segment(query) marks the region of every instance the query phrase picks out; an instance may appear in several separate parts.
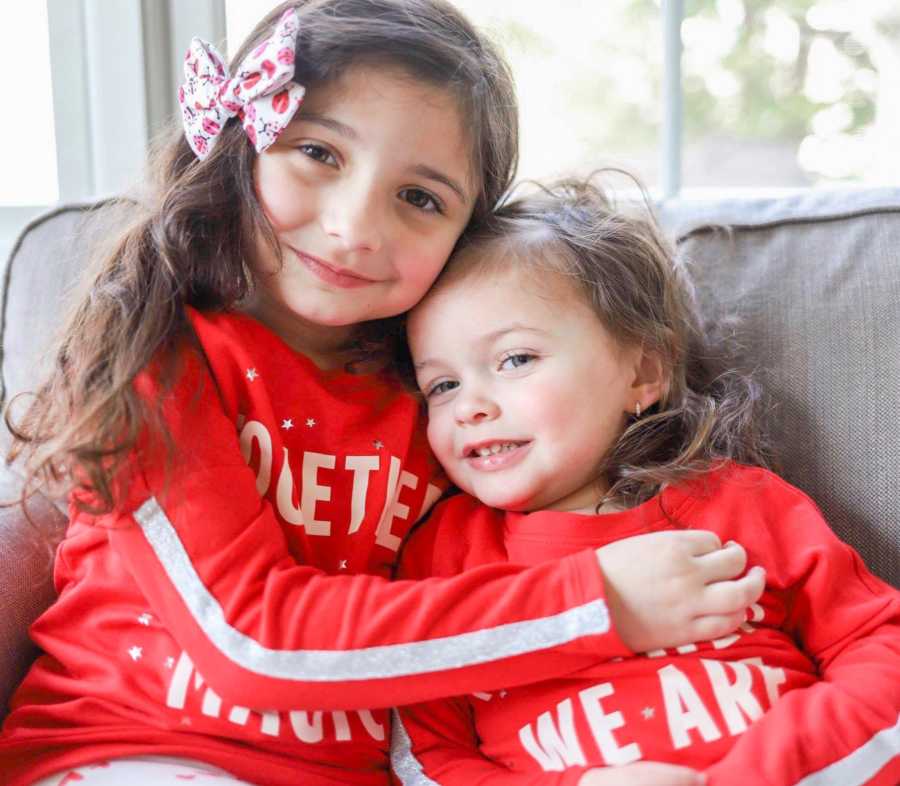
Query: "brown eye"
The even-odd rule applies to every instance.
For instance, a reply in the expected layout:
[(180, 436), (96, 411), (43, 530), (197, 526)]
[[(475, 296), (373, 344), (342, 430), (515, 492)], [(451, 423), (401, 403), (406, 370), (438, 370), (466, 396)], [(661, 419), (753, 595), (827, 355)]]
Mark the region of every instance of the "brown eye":
[(333, 154), (326, 148), (320, 145), (309, 143), (298, 145), (297, 149), (307, 157), (317, 162), (332, 166), (336, 166), (337, 162)]
[(429, 192), (416, 188), (408, 188), (400, 192), (401, 199), (416, 208), (425, 212), (442, 212), (441, 207), (437, 200)]

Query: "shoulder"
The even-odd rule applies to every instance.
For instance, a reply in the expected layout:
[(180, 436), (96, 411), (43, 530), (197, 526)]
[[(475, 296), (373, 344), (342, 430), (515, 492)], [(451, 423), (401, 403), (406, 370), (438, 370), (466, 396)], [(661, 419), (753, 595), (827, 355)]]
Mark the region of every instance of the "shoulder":
[(691, 525), (697, 528), (714, 529), (723, 539), (734, 539), (746, 546), (754, 542), (762, 548), (777, 549), (776, 543), (819, 542), (830, 541), (835, 537), (815, 502), (804, 492), (773, 472), (763, 468), (729, 463), (690, 483), (690, 493), (693, 498), (690, 513)]
[(212, 356), (218, 356), (222, 354), (243, 354), (249, 347), (258, 348), (284, 343), (275, 333), (248, 315), (233, 311), (209, 312), (202, 312), (188, 305), (186, 309), (189, 322), (197, 339), (205, 354)]
[(725, 500), (733, 500), (745, 505), (750, 502), (756, 505), (776, 508), (783, 512), (800, 508), (819, 509), (806, 493), (769, 469), (729, 462), (709, 473), (708, 486), (711, 496)]
[(453, 575), (468, 567), (501, 559), (505, 552), (502, 548), (505, 516), (503, 512), (486, 506), (473, 497), (460, 493), (449, 497), (438, 503), (426, 519), (414, 529), (404, 546), (402, 558), (405, 576)]

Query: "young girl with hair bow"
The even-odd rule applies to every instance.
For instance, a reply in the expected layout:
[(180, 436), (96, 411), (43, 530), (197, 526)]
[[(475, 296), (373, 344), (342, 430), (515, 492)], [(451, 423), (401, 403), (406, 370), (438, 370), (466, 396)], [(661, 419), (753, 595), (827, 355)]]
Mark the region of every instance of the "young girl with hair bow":
[[(59, 598), (32, 628), (42, 653), (15, 695), (0, 738), (0, 767), (6, 784), (245, 782), (264, 784), (387, 784), (390, 705), (507, 686), (511, 663), (526, 681), (570, 672), (601, 658), (723, 634), (735, 628), (761, 589), (761, 576), (744, 572), (745, 553), (707, 533), (671, 533), (615, 552), (592, 549), (535, 567), (487, 566), (446, 580), (389, 582), (403, 535), (449, 486), (427, 448), (418, 401), (399, 384), (392, 362), (403, 335), (396, 318), (423, 297), (465, 229), (480, 225), (508, 186), (516, 163), (515, 100), (507, 68), (491, 46), (443, 0), (322, 0), (283, 4), (256, 27), (228, 70), (212, 46), (195, 39), (188, 54), (180, 100), (185, 135), (170, 142), (152, 168), (159, 180), (108, 254), (97, 257), (56, 351), (55, 368), (12, 428), (31, 489), (60, 481), (70, 487), (70, 523), (54, 567)], [(638, 558), (655, 567), (650, 582), (633, 579), (630, 566)], [(692, 783), (675, 767), (661, 783)], [(682, 555), (674, 567), (656, 555), (664, 550)]]

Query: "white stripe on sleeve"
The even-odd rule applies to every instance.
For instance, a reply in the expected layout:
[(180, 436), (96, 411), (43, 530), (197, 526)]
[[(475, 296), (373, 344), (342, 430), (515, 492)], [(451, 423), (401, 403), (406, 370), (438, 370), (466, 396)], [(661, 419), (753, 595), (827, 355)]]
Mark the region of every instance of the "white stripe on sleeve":
[(133, 515), (164, 570), (198, 625), (225, 656), (248, 671), (273, 678), (309, 682), (337, 682), (392, 678), (441, 671), (488, 662), (558, 646), (588, 635), (605, 634), (611, 626), (605, 601), (598, 599), (551, 616), (505, 624), (476, 631), (422, 641), (345, 650), (278, 650), (265, 647), (229, 624), (220, 605), (200, 579), (173, 526), (156, 500), (151, 497)]
[(412, 743), (397, 711), (392, 709), (391, 767), (403, 786), (439, 786), (438, 782), (434, 781), (425, 774), (422, 765), (412, 752)]
[(795, 786), (858, 786), (867, 782), (894, 757), (900, 755), (900, 715), (893, 727), (887, 728), (877, 733), (864, 744), (843, 758), (822, 769), (803, 778)]

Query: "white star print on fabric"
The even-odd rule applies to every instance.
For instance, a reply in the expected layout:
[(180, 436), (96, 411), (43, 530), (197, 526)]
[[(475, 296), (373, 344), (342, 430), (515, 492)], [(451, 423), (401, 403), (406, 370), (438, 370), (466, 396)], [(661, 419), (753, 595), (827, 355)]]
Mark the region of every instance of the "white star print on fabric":
[(339, 563), (339, 569), (344, 570), (348, 569), (347, 568), (347, 562), (349, 562), (345, 559), (341, 559)]
[(141, 614), (137, 619), (140, 624), (147, 626), (149, 626), (152, 618), (152, 614), (146, 613)]
[(645, 707), (641, 712), (642, 716), (646, 719), (650, 719), (654, 717), (655, 713), (655, 709), (652, 707)]
[(282, 428), (286, 430), (291, 430), (294, 426), (292, 419), (284, 419), (282, 423)]
[(307, 418), (306, 422), (306, 426), (310, 428), (314, 427), (316, 424), (316, 420), (312, 418)]
[(379, 440), (374, 440), (373, 445), (376, 450), (380, 450), (384, 447), (384, 443), (383, 442)]
[(129, 656), (136, 662), (141, 659), (143, 652), (142, 647), (136, 646), (132, 646), (128, 651)]
[(251, 382), (255, 380), (259, 376), (255, 368), (249, 368), (246, 373), (246, 378)]
[(165, 663), (165, 667), (168, 669), (172, 669), (174, 666), (175, 661), (174, 657), (170, 656), (166, 658)]

